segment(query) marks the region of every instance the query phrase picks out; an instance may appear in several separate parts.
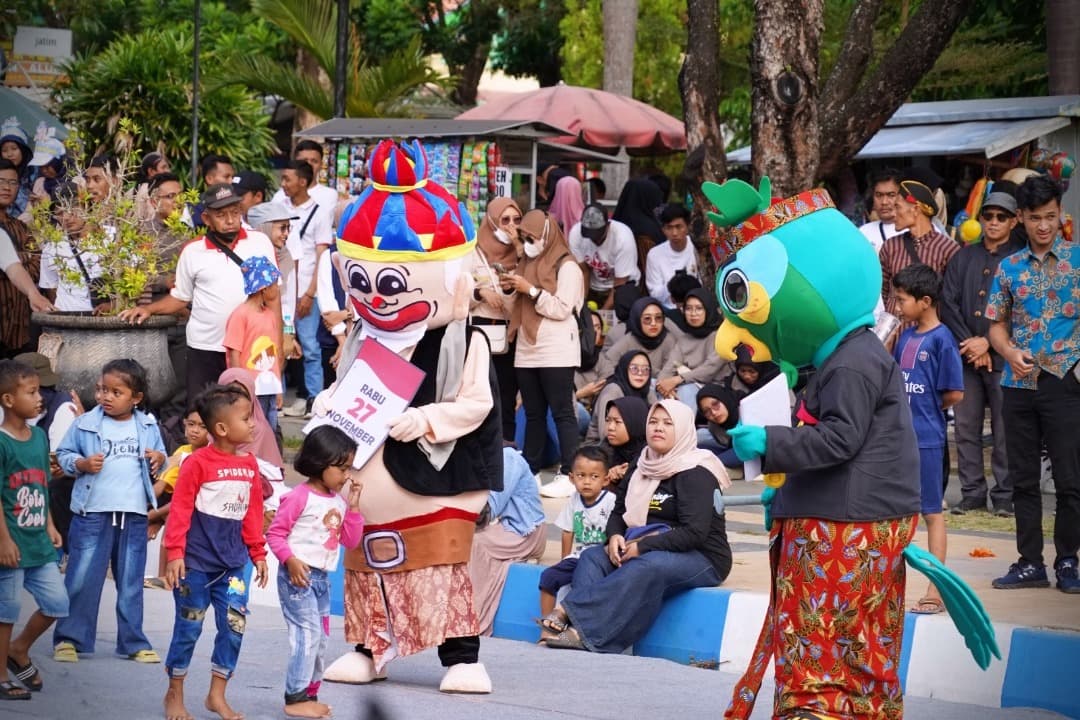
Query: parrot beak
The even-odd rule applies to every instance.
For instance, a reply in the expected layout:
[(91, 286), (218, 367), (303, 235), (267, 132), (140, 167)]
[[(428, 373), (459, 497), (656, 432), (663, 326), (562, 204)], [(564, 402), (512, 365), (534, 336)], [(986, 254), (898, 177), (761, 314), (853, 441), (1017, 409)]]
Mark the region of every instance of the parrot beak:
[(721, 325), (716, 334), (715, 347), (719, 356), (726, 360), (736, 360), (735, 348), (742, 343), (752, 349), (754, 362), (768, 361), (772, 359), (771, 353), (765, 344), (745, 328), (740, 327), (729, 321), (725, 320)]

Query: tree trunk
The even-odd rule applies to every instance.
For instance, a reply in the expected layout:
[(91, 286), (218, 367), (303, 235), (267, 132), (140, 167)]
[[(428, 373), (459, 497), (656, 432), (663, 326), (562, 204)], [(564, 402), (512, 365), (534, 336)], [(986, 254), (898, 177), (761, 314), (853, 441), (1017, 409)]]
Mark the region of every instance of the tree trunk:
[[(317, 78), (319, 83), (329, 92), (331, 88), (331, 80), (313, 55), (301, 47), (297, 52), (297, 64), (303, 74)], [(295, 106), (295, 112), (293, 125), (295, 131), (305, 130), (329, 118), (322, 118), (299, 106)]]
[(771, 179), (774, 194), (784, 197), (810, 188), (816, 179), (819, 160), (818, 94), (818, 65), (820, 37), (823, 29), (823, 0), (806, 0), (794, 3), (783, 0), (758, 0), (755, 4), (755, 31), (751, 47), (752, 157), (755, 179), (767, 174)]
[(1047, 43), (1049, 87), (1050, 95), (1080, 94), (1080, 18), (1075, 0), (1047, 0), (1046, 9)]
[[(895, 42), (865, 81), (850, 87), (845, 97), (829, 95), (830, 104), (822, 110), (820, 121), (820, 159), (818, 178), (832, 177), (849, 163), (854, 156), (899, 108), (922, 78), (932, 68), (975, 0), (937, 0), (933, 2), (922, 2)], [(846, 71), (838, 66), (833, 74)]]
[(693, 208), (691, 222), (691, 234), (698, 248), (709, 245), (705, 212), (709, 205), (701, 190), (701, 184), (706, 181), (721, 183), (726, 177), (726, 161), (720, 119), (718, 114), (720, 86), (719, 59), (718, 0), (687, 0), (687, 15), (694, 20), (689, 23), (687, 48), (679, 79), (680, 94), (682, 99), (687, 140), (687, 157), (682, 176), (683, 181), (693, 198)]
[[(602, 3), (604, 44), (603, 90), (623, 95), (629, 97), (633, 97), (633, 80), (634, 58), (638, 12), (638, 0), (609, 0)], [(627, 165), (606, 165), (603, 173), (609, 196), (617, 196), (628, 178), (629, 170)]]
[(456, 86), (451, 94), (451, 100), (456, 104), (467, 107), (475, 106), (477, 101), (478, 86), (486, 66), (488, 55), (490, 51), (490, 42), (477, 47), (467, 63), (459, 69)]

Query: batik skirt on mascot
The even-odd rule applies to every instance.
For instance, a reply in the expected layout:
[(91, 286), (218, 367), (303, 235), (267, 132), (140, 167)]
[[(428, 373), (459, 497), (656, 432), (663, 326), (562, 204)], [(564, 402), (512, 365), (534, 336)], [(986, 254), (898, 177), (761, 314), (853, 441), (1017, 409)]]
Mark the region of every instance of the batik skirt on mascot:
[[(356, 474), (364, 488), (360, 506), (366, 522), (363, 542), (345, 557), (345, 635), (356, 649), (334, 662), (325, 672), (328, 681), (364, 683), (385, 677), (385, 667), (392, 659), (435, 647), (446, 669), (439, 689), (449, 692), (491, 692), (491, 682), (479, 658), (478, 626), (467, 565), (476, 519), (487, 501), (489, 490), (502, 488), (501, 427), (489, 349), (483, 335), (466, 327), (475, 241), (474, 227), (461, 206), (445, 189), (426, 178), (426, 158), (419, 142), (399, 144), (384, 140), (369, 158), (372, 183), (343, 214), (333, 261), (351, 305), (361, 319), (343, 347), (338, 373), (347, 373), (363, 342), (373, 338), (427, 373), (407, 412), (391, 421), (389, 439)], [(315, 408), (325, 409), (325, 392)]]
[(740, 459), (761, 458), (769, 487), (763, 495), (770, 534), (771, 596), (764, 623), (747, 672), (737, 685), (725, 718), (749, 718), (770, 659), (775, 656), (774, 718), (859, 718), (898, 720), (904, 715), (899, 671), (905, 612), (905, 560), (932, 578), (980, 667), (987, 668), (991, 654), (999, 656), (988, 617), (970, 588), (927, 553), (911, 545), (920, 508), (919, 455), (900, 370), (870, 328), (880, 289), (881, 267), (871, 246), (834, 205), (823, 189), (773, 201), (767, 177), (758, 189), (740, 181), (704, 185), (704, 193), (718, 207), (709, 220), (729, 229), (738, 252), (717, 273), (717, 293), (726, 319), (716, 336), (717, 353), (732, 360), (739, 344), (750, 347), (755, 361), (777, 361), (793, 386), (799, 368), (812, 366), (814, 370), (797, 409), (797, 427), (738, 426), (729, 432)]

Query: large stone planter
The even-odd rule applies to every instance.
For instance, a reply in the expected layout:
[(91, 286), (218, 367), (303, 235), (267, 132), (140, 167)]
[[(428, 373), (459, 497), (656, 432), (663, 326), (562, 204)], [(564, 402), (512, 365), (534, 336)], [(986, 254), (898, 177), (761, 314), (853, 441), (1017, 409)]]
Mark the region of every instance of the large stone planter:
[(110, 359), (131, 358), (140, 363), (148, 373), (149, 405), (155, 406), (168, 399), (177, 388), (177, 381), (169, 355), (167, 341), (168, 329), (176, 325), (177, 319), (171, 315), (152, 316), (139, 325), (132, 325), (114, 316), (94, 316), (82, 313), (33, 313), (33, 321), (42, 327), (44, 332), (61, 336), (63, 340), (55, 365), (61, 384), (77, 391), (85, 407), (89, 408), (96, 404), (94, 399), (95, 387), (100, 378), (101, 369)]

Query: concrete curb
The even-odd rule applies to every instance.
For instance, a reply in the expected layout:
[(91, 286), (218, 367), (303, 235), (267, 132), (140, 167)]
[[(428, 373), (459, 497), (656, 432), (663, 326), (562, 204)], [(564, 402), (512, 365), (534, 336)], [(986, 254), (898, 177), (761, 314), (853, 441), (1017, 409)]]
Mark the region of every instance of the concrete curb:
[[(948, 615), (926, 616), (907, 613), (900, 670), (906, 694), (991, 707), (1034, 707), (1053, 711), (1080, 720), (1080, 699), (1075, 690), (1075, 668), (1080, 655), (1080, 633), (995, 623), (995, 630), (1003, 661), (994, 660), (985, 672), (978, 668)], [(734, 591), (718, 587), (692, 590), (668, 601), (650, 631), (632, 649), (633, 654), (741, 673), (747, 667), (768, 606), (768, 596), (762, 593)], [(535, 620), (539, 613), (538, 578), (544, 566), (514, 563), (510, 569), (494, 624), (493, 636), (536, 643), (540, 635)]]

